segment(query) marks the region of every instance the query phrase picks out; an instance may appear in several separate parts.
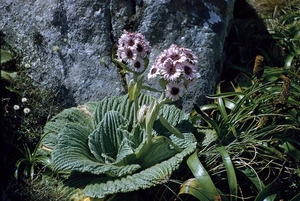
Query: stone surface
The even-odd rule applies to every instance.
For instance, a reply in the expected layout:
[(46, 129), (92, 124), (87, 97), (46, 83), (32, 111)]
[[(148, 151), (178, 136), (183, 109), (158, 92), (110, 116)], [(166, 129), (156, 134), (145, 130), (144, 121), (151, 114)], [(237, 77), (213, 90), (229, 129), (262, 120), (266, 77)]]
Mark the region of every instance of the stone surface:
[[(111, 61), (111, 50), (124, 30), (141, 32), (150, 42), (152, 47), (149, 68), (157, 55), (172, 44), (180, 45), (193, 50), (199, 58), (199, 72), (202, 76), (179, 103), (177, 104), (187, 111), (191, 110), (193, 103), (203, 104), (206, 100), (205, 96), (214, 93), (216, 84), (222, 70), (223, 56), (223, 45), (229, 30), (235, 0), (188, 0), (184, 1), (170, 0), (90, 0), (81, 1), (71, 0), (1, 0), (0, 27), (6, 35), (6, 40), (23, 58), (23, 65), (27, 64), (27, 74), (32, 78), (37, 86), (49, 87), (62, 97), (64, 102), (70, 104), (82, 104), (88, 101), (100, 100), (106, 96), (118, 95), (125, 92), (122, 86), (122, 80), (115, 65)], [(157, 87), (155, 81), (147, 81), (150, 85)]]

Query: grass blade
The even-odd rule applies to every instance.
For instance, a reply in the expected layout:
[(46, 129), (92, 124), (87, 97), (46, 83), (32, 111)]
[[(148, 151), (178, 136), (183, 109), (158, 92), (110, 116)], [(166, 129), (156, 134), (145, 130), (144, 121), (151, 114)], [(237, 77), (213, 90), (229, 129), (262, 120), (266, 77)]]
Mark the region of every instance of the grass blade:
[(221, 200), (221, 197), (211, 178), (208, 173), (204, 167), (201, 163), (197, 155), (197, 152), (196, 152), (190, 156), (187, 161), (187, 163), (190, 169), (195, 177), (194, 179), (187, 180), (183, 185), (180, 190), (179, 195), (182, 194), (189, 194), (194, 196), (200, 200), (203, 201), (209, 201), (213, 200), (216, 201)]
[(229, 186), (230, 192), (230, 200), (233, 201), (237, 200), (238, 188), (237, 184), (237, 180), (233, 164), (229, 155), (225, 147), (221, 146), (219, 147), (217, 147), (217, 151), (219, 152), (221, 156), (226, 169), (227, 174), (227, 178)]

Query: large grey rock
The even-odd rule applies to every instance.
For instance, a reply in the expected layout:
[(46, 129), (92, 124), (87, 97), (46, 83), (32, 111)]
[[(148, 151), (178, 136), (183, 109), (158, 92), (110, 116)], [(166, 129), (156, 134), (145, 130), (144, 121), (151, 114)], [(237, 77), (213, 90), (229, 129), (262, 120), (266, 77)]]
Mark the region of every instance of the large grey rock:
[[(66, 103), (75, 104), (82, 104), (88, 101), (100, 100), (105, 97), (125, 93), (122, 84), (122, 80), (115, 65), (111, 61), (111, 50), (124, 29), (140, 32), (150, 41), (152, 48), (149, 68), (155, 59), (162, 50), (166, 49), (172, 44), (180, 45), (193, 50), (199, 58), (199, 71), (201, 77), (182, 100), (182, 106), (184, 110), (191, 110), (193, 103), (203, 104), (206, 100), (205, 95), (213, 94), (222, 69), (223, 58), (223, 44), (229, 30), (235, 0), (135, 0), (87, 0), (83, 1), (71, 0), (1, 0), (0, 27), (6, 35), (6, 39), (15, 50), (23, 56), (23, 64), (28, 67), (27, 74), (33, 79), (35, 84), (39, 86), (49, 87), (64, 97)], [(155, 81), (147, 82), (156, 88)]]

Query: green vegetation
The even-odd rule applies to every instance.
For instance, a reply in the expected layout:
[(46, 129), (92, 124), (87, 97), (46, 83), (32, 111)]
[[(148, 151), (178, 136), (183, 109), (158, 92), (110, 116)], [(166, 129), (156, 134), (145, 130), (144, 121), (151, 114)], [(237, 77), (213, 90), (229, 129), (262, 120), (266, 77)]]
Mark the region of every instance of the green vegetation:
[[(129, 96), (107, 98), (98, 102), (90, 102), (82, 106), (65, 108), (59, 104), (56, 94), (47, 89), (34, 89), (30, 80), (25, 75), (26, 68), (20, 64), (19, 57), (5, 44), (1, 50), (1, 76), (3, 84), (2, 107), (4, 119), (2, 123), (3, 133), (5, 181), (4, 186), (5, 200), (85, 200), (136, 200), (288, 200), (295, 201), (300, 199), (300, 26), (300, 6), (297, 1), (248, 0), (250, 4), (258, 11), (258, 16), (254, 11), (251, 16), (244, 17), (242, 12), (236, 13), (226, 49), (227, 56), (221, 82), (217, 87), (216, 93), (208, 96), (210, 103), (203, 105), (194, 105), (195, 110), (188, 115), (171, 105), (159, 105), (160, 111), (154, 113), (158, 117), (149, 123), (154, 114), (148, 111), (148, 122), (156, 133), (151, 138), (141, 131), (146, 127), (135, 123), (143, 120), (143, 116), (139, 116), (136, 105), (150, 104), (152, 112), (155, 107), (152, 97), (140, 93), (142, 88), (142, 81), (135, 75), (135, 82), (129, 83)], [(122, 63), (118, 63), (120, 68), (124, 69)], [(145, 146), (150, 140), (152, 146)], [(97, 138), (98, 134), (106, 138)], [(101, 178), (94, 176), (101, 173)], [(112, 135), (107, 135), (106, 129)], [(114, 153), (108, 156), (107, 152)]]

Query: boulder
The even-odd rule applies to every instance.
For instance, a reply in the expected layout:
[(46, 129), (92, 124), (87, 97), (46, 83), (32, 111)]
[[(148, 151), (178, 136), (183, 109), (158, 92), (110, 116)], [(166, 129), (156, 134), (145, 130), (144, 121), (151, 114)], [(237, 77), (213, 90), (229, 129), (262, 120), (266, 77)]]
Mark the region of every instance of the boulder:
[[(183, 1), (169, 0), (89, 0), (82, 1), (70, 0), (30, 0), (26, 1), (20, 0), (2, 0), (0, 20), (0, 27), (6, 35), (5, 39), (22, 57), (22, 63), (26, 68), (27, 75), (33, 80), (35, 86), (40, 86), (50, 88), (62, 98), (62, 102), (69, 106), (102, 99), (107, 96), (120, 95), (126, 92), (124, 88), (125, 81), (119, 73), (117, 68), (111, 60), (112, 47), (118, 40), (124, 29), (130, 31), (141, 32), (150, 42), (151, 46), (150, 63), (148, 69), (152, 65), (157, 55), (172, 44), (183, 46), (192, 50), (198, 57), (199, 72), (201, 76), (182, 100), (176, 103), (186, 111), (191, 111), (193, 103), (202, 104), (206, 102), (206, 96), (215, 92), (215, 88), (222, 70), (222, 64), (224, 59), (223, 48), (224, 42), (230, 28), (234, 4), (234, 0), (187, 0)], [(156, 82), (145, 80), (150, 86), (157, 87)], [(149, 73), (146, 69), (145, 74)]]

